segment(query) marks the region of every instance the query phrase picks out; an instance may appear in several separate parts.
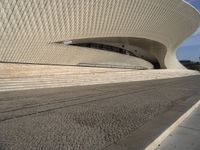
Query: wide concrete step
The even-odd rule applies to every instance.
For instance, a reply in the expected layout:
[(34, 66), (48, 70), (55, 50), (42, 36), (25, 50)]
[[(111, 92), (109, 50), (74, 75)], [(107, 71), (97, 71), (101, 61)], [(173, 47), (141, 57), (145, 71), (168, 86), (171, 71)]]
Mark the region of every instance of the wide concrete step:
[[(133, 81), (150, 80), (157, 79), (172, 78), (179, 77), (188, 76), (189, 74), (178, 76), (177, 74), (168, 76), (161, 76), (163, 75), (158, 76), (154, 75), (150, 76), (145, 76), (147, 77), (141, 75), (135, 76), (133, 74), (125, 75), (125, 73), (122, 77), (113, 75), (111, 77), (105, 76), (94, 76), (96, 75), (90, 76), (74, 76), (68, 77), (66, 76), (62, 78), (61, 77), (57, 77), (45, 78), (47, 77), (39, 78), (19, 78), (10, 80), (8, 79), (1, 79), (0, 82), (0, 91), (23, 90), (26, 89), (49, 88), (58, 87), (77, 86), (84, 85), (100, 84), (111, 83), (126, 82)], [(189, 75), (193, 75), (195, 74), (191, 74)]]
[(60, 74), (67, 75), (84, 74), (99, 73), (114, 72), (118, 72), (123, 71), (121, 72), (131, 71), (135, 69), (126, 69), (108, 68), (103, 68), (85, 67), (81, 67), (75, 66), (77, 67), (67, 66), (57, 66), (39, 65), (21, 64), (12, 64), (0, 63), (0, 78), (4, 78), (9, 77), (7, 78), (18, 77), (29, 77), (41, 75), (41, 76), (48, 75), (62, 75)]
[(6, 64), (0, 64), (0, 91), (10, 91), (30, 89), (44, 88), (63, 87), (75, 86), (88, 85), (98, 84), (115, 83), (124, 82), (139, 81), (150, 80), (161, 79), (181, 77), (195, 75), (199, 75), (199, 73), (194, 71), (186, 70), (138, 70), (128, 69), (106, 68), (97, 68), (87, 67), (53, 66), (31, 65)]

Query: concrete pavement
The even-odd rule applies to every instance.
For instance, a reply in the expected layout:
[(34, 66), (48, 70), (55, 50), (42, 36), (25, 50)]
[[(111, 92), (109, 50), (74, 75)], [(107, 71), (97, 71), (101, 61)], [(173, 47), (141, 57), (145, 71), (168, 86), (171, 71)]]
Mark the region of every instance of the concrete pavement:
[[(122, 140), (125, 140), (123, 147), (125, 149), (133, 149), (134, 144), (137, 149), (142, 149), (149, 144), (169, 125), (180, 115), (185, 111), (179, 111), (183, 102), (189, 103), (181, 110), (188, 109), (198, 99), (200, 99), (199, 90), (200, 92), (200, 76), (191, 76), (193, 77), (175, 78), (171, 79), (123, 83), (75, 87), (43, 89), (19, 91), (0, 92), (0, 149), (5, 150), (11, 149), (16, 150), (31, 150), (35, 149), (40, 150), (61, 150), (65, 149), (70, 150), (87, 150), (110, 149), (113, 147), (121, 147)], [(139, 141), (133, 140), (126, 142), (131, 139), (140, 139)], [(126, 140), (130, 135), (132, 137)], [(165, 120), (160, 121), (161, 118)], [(174, 111), (175, 107), (177, 111)]]
[(200, 106), (198, 106), (193, 112), (192, 114), (191, 114), (172, 132), (170, 134), (156, 149), (157, 150), (199, 150), (200, 148)]

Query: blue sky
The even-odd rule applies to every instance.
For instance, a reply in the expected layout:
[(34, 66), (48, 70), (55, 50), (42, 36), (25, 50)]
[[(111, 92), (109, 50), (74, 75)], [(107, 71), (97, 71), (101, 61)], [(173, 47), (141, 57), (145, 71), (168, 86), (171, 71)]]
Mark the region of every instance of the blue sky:
[[(200, 27), (195, 33), (181, 44), (177, 49), (177, 56), (179, 60), (183, 60), (183, 59), (185, 60), (200, 61), (199, 58), (200, 60)], [(194, 6), (200, 11), (200, 0), (186, 0)]]

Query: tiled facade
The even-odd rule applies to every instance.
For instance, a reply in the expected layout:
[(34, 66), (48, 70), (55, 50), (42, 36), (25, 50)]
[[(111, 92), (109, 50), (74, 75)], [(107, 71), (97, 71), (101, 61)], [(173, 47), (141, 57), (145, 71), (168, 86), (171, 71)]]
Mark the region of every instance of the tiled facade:
[[(115, 61), (110, 61), (110, 63), (119, 62), (130, 59), (126, 64), (134, 64), (135, 58), (123, 58), (119, 55), (85, 48), (68, 46), (60, 46), (49, 43), (66, 40), (102, 37), (133, 37), (150, 39), (161, 43), (166, 46), (167, 51), (164, 63), (167, 68), (180, 67), (175, 57), (175, 49), (184, 39), (190, 35), (199, 27), (200, 19), (200, 15), (190, 6), (181, 0), (0, 0), (0, 62), (22, 62), (26, 63), (74, 65), (87, 61), (92, 62), (97, 59), (101, 62), (109, 62), (107, 61), (115, 57)], [(146, 63), (146, 67), (151, 65), (146, 62), (138, 59), (139, 62)]]

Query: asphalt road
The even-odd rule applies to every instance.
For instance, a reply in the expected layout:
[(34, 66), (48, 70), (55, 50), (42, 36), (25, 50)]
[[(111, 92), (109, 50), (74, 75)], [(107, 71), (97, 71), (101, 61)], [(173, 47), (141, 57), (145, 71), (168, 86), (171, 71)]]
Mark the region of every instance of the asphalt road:
[(139, 82), (87, 86), (47, 89), (32, 90), (9, 92), (0, 92), (0, 150), (64, 150), (93, 150), (106, 148), (113, 143), (127, 136), (131, 133), (135, 131), (146, 123), (163, 113), (169, 110), (175, 105), (200, 92), (200, 76), (189, 77)]

